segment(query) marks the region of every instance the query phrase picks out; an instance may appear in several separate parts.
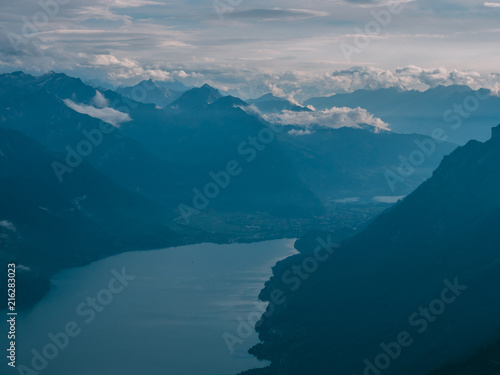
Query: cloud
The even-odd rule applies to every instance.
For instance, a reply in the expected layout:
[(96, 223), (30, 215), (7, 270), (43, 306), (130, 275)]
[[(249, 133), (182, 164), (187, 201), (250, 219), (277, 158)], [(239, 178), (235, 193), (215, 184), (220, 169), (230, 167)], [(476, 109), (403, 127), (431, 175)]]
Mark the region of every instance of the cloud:
[(65, 99), (64, 102), (68, 107), (79, 113), (88, 115), (106, 122), (118, 128), (121, 123), (127, 122), (132, 120), (128, 114), (121, 112), (109, 107), (103, 108), (98, 108), (91, 106), (78, 104), (69, 99)]
[[(131, 24), (133, 21), (133, 10), (127, 9), (128, 8), (135, 8), (147, 6), (164, 6), (168, 4), (159, 2), (144, 0), (116, 0), (92, 1), (73, 3), (73, 7), (69, 7), (68, 11), (72, 16), (77, 18), (79, 21), (96, 20), (121, 21), (127, 24)], [(113, 12), (112, 9), (119, 9), (120, 13)], [(131, 14), (123, 14), (122, 11), (127, 11)]]
[(286, 71), (278, 72), (264, 69), (258, 70), (231, 68), (227, 68), (223, 70), (201, 70), (198, 78), (190, 78), (189, 84), (198, 85), (207, 82), (216, 87), (222, 87), (232, 95), (238, 96), (244, 99), (255, 98), (270, 92), (279, 97), (285, 98), (295, 103), (300, 103), (311, 97), (320, 96), (327, 96), (339, 93), (351, 92), (362, 89), (375, 90), (385, 88), (397, 88), (401, 90), (419, 90), (423, 91), (441, 85), (467, 85), (474, 89), (487, 88), (497, 92), (500, 84), (500, 75), (496, 74), (483, 75), (477, 72), (468, 70), (450, 69), (442, 67), (432, 68), (424, 68), (411, 65), (391, 70), (387, 70), (371, 67), (355, 67), (323, 73), (318, 73), (303, 71)]
[(105, 98), (103, 94), (100, 91), (96, 90), (96, 94), (94, 98), (92, 99), (91, 104), (98, 108), (102, 108), (109, 107), (109, 100)]
[(300, 135), (309, 134), (304, 132), (308, 130), (310, 135), (310, 128), (317, 126), (323, 128), (331, 128), (335, 129), (344, 127), (359, 128), (367, 125), (373, 127), (376, 131), (381, 130), (389, 130), (389, 125), (379, 118), (375, 117), (366, 110), (362, 108), (334, 107), (324, 111), (300, 112), (285, 110), (279, 113), (264, 114), (258, 111), (255, 107), (247, 109), (252, 113), (257, 113), (265, 120), (274, 124), (283, 125), (289, 125), (300, 126), (306, 128), (303, 133), (297, 132), (292, 135)]
[(450, 69), (444, 67), (430, 68), (425, 68), (409, 65), (392, 71), (371, 67), (354, 67), (322, 74), (300, 74), (296, 72), (292, 74), (282, 74), (274, 85), (289, 95), (291, 91), (299, 102), (309, 96), (325, 96), (340, 93), (351, 92), (362, 89), (374, 90), (388, 88), (397, 88), (403, 90), (419, 90), (423, 91), (441, 85), (447, 86), (452, 85), (467, 85), (473, 89), (486, 88), (496, 91), (500, 83), (500, 76), (496, 74), (483, 75), (478, 72), (468, 70)]
[(98, 54), (92, 57), (92, 63), (98, 66), (120, 66), (124, 67), (131, 68), (135, 67), (138, 64), (132, 60), (128, 59), (124, 59), (120, 60), (115, 57), (114, 55), (108, 54)]
[(27, 266), (21, 265), (23, 264), (18, 264), (16, 267), (17, 270), (24, 271), (28, 272), (31, 271), (31, 268)]
[[(127, 80), (139, 77), (143, 79), (152, 79), (162, 81), (172, 81), (175, 79), (170, 72), (159, 68), (151, 67), (144, 67), (138, 62), (130, 58), (119, 59), (111, 54), (100, 54), (92, 57), (90, 63), (96, 66), (108, 68), (108, 77), (112, 80)], [(187, 75), (185, 72), (181, 71), (179, 75)]]
[[(167, 2), (159, 0), (73, 0), (60, 5), (57, 12), (45, 22), (36, 22), (38, 31), (29, 38), (39, 46), (19, 57), (12, 55), (7, 59), (0, 55), (1, 66), (8, 64), (27, 70), (45, 69), (75, 71), (85, 64), (86, 74), (111, 73), (113, 78), (124, 80), (136, 77), (143, 73), (140, 69), (151, 70), (151, 74), (162, 74), (156, 65), (173, 65), (180, 70), (194, 70), (210, 58), (212, 68), (221, 70), (239, 65), (239, 69), (273, 69), (277, 71), (291, 71), (306, 70), (317, 73), (333, 70), (334, 66), (349, 67), (339, 48), (339, 40), (346, 35), (352, 35), (356, 27), (362, 28), (369, 22), (374, 20), (369, 7), (381, 7), (397, 0), (351, 0), (317, 1), (281, 0), (245, 2), (223, 1), (231, 10), (224, 14), (225, 21), (221, 22), (212, 1)], [(408, 11), (394, 16), (390, 25), (371, 46), (354, 58), (358, 65), (372, 64), (390, 69), (411, 64), (431, 66), (468, 67), (484, 72), (494, 69), (500, 53), (496, 47), (499, 32), (488, 34), (487, 30), (498, 28), (498, 19), (488, 6), (497, 6), (500, 2), (494, 0), (484, 3), (467, 0), (445, 1), (419, 0), (408, 7)], [(51, 1), (23, 1), (5, 2), (0, 15), (0, 27), (22, 36), (22, 30), (43, 9), (40, 5)], [(113, 55), (122, 66), (112, 64), (87, 64), (87, 57), (97, 56), (100, 63), (106, 55)], [(128, 59), (139, 63), (139, 67), (124, 67)], [(270, 22), (270, 21), (300, 20), (300, 27), (294, 22)], [(27, 53), (42, 54), (43, 58), (29, 57)], [(467, 34), (457, 35), (466, 23)]]
[(166, 5), (165, 3), (152, 1), (144, 0), (110, 0), (112, 1), (108, 1), (110, 7), (113, 8), (122, 8), (135, 7), (139, 7), (149, 5)]
[(500, 7), (500, 3), (492, 2), (485, 2), (483, 5), (486, 7), (491, 7), (493, 8)]
[(314, 17), (323, 17), (328, 16), (328, 13), (323, 11), (318, 11), (303, 9), (280, 9), (277, 8), (273, 9), (255, 9), (247, 10), (243, 11), (233, 12), (228, 15), (228, 18), (241, 19), (254, 19), (264, 21), (290, 21), (308, 19)]
[(349, 92), (360, 89), (375, 89), (395, 87), (403, 89), (424, 89), (431, 88), (441, 85), (467, 85), (471, 86), (480, 85), (486, 82), (478, 72), (445, 68), (441, 67), (425, 69), (412, 65), (398, 68), (394, 71), (386, 70), (370, 67), (353, 67), (349, 69), (337, 71), (330, 74), (329, 77), (337, 86), (347, 92)]
[(415, 1), (417, 0), (344, 0), (344, 2), (354, 5), (357, 5), (363, 7), (379, 7), (393, 5), (397, 5), (406, 3), (410, 3)]
[(309, 135), (313, 133), (311, 130), (307, 129), (293, 129), (289, 131), (288, 130), (288, 134), (294, 136), (300, 136)]
[[(224, 14), (224, 21), (219, 20), (213, 1), (166, 2), (158, 0), (73, 0), (59, 7), (58, 12), (46, 22), (36, 22), (36, 32), (30, 32), (28, 37), (22, 32), (41, 9), (38, 1), (30, 2), (24, 0), (20, 2), (5, 2), (0, 18), (0, 69), (3, 73), (18, 70), (36, 73), (52, 70), (110, 85), (134, 84), (143, 79), (167, 81), (181, 79), (189, 85), (198, 85), (207, 82), (244, 98), (257, 97), (271, 90), (290, 100), (303, 101), (312, 96), (322, 96), (364, 88), (371, 89), (386, 87), (423, 90), (438, 84), (459, 84), (486, 85), (487, 72), (496, 70), (500, 51), (497, 47), (499, 32), (497, 15), (491, 8), (500, 4), (497, 0), (473, 2), (469, 0), (438, 2), (430, 0), (415, 1), (399, 14), (391, 18), (392, 22), (370, 46), (354, 57), (358, 67), (352, 69), (341, 53), (340, 44), (347, 36), (354, 36), (356, 27), (363, 29), (368, 22), (374, 21), (373, 11), (381, 13), (384, 9), (374, 9), (398, 0), (349, 0), (317, 1), (281, 0), (245, 2), (222, 1), (232, 9)], [(25, 38), (14, 50), (6, 35), (11, 32)], [(423, 68), (395, 71), (399, 67), (413, 66)], [(481, 79), (465, 68), (473, 69), (483, 74)]]
[(7, 220), (4, 220), (0, 221), (0, 227), (4, 228), (12, 232), (16, 232), (16, 228), (14, 224), (11, 222)]
[(425, 69), (414, 66), (409, 66), (402, 68), (398, 68), (396, 71), (396, 76), (401, 83), (401, 87), (408, 85), (415, 85), (415, 83), (421, 83), (429, 86), (430, 87), (435, 87), (439, 85), (448, 85), (452, 84), (459, 85), (466, 85), (471, 86), (479, 85), (482, 78), (480, 73), (472, 71), (466, 71), (454, 69), (447, 69), (443, 67), (430, 69)]

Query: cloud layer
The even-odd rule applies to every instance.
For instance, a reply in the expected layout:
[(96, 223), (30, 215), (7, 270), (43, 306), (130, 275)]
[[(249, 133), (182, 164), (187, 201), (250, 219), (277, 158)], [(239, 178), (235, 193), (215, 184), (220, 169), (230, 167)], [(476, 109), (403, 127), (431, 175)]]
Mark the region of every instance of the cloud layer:
[(257, 114), (265, 120), (274, 124), (283, 125), (293, 125), (303, 127), (306, 129), (292, 131), (291, 135), (305, 135), (310, 134), (312, 130), (316, 127), (337, 129), (344, 127), (358, 128), (366, 126), (372, 126), (375, 131), (384, 130), (389, 130), (389, 125), (379, 118), (375, 117), (366, 110), (362, 108), (334, 107), (330, 109), (322, 111), (300, 112), (285, 110), (280, 113), (263, 114), (252, 106), (247, 110)]
[[(0, 71), (24, 70), (30, 73), (60, 71), (104, 84), (131, 84), (145, 78), (160, 80), (180, 79), (191, 85), (209, 83), (246, 98), (274, 90), (282, 90), (285, 96), (299, 101), (311, 96), (324, 95), (361, 88), (380, 87), (424, 88), (438, 84), (460, 83), (486, 85), (489, 73), (497, 71), (500, 52), (498, 48), (500, 3), (477, 0), (435, 0), (402, 1), (402, 11), (381, 22), (391, 0), (363, 0), (303, 1), (295, 0), (247, 1), (217, 0), (223, 7), (217, 8), (212, 1), (94, 0), (50, 0), (38, 1), (20, 0), (3, 4), (0, 16)], [(344, 43), (354, 44), (361, 36), (370, 42), (353, 56), (353, 63), (346, 61), (340, 46)], [(377, 34), (363, 35), (366, 26), (375, 22), (384, 23)]]
[(109, 107), (97, 108), (93, 106), (78, 104), (69, 99), (65, 99), (64, 102), (68, 107), (79, 113), (88, 115), (106, 122), (118, 128), (122, 123), (127, 122), (132, 120), (128, 114), (121, 112)]

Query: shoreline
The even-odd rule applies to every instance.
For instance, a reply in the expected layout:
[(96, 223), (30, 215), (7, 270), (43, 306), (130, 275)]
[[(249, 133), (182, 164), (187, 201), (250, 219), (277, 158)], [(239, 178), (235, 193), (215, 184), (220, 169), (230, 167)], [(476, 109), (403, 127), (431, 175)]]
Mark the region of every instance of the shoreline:
[[(189, 246), (207, 244), (223, 245), (240, 244), (251, 244), (276, 240), (293, 239), (298, 240), (299, 236), (288, 235), (282, 236), (272, 236), (255, 239), (240, 239), (236, 240), (230, 239), (219, 241), (202, 240), (190, 242), (164, 247), (157, 247), (138, 249), (133, 248), (105, 254), (97, 259), (93, 259), (87, 262), (83, 262), (79, 264), (53, 268), (48, 274), (42, 274), (36, 275), (33, 281), (36, 285), (44, 287), (35, 293), (34, 298), (29, 299), (29, 303), (18, 308), (20, 312), (29, 312), (51, 292), (52, 288), (51, 280), (54, 276), (60, 273), (68, 270), (82, 268), (111, 257), (127, 253), (156, 251)], [(5, 305), (5, 308), (0, 309), (0, 312), (4, 312), (8, 309)], [(34, 285), (30, 282), (30, 286)]]

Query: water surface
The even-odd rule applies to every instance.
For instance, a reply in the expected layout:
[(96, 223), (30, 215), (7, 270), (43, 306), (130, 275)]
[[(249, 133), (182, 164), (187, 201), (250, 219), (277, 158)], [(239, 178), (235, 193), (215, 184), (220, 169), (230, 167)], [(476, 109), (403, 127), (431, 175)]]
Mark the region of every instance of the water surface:
[[(222, 338), (226, 332), (237, 337), (238, 318), (246, 319), (250, 314), (257, 311), (258, 294), (271, 274), (271, 268), (277, 261), (294, 253), (293, 240), (286, 239), (259, 243), (225, 245), (203, 244), (152, 251), (125, 253), (99, 261), (85, 267), (66, 270), (54, 277), (50, 294), (30, 312), (18, 315), (18, 362), (31, 368), (32, 348), (41, 353), (50, 340), (47, 335), (63, 331), (68, 323), (77, 325), (78, 336), (69, 339), (69, 343), (52, 359), (40, 374), (61, 375), (209, 375), (235, 374), (246, 369), (266, 366), (246, 353), (258, 340), (256, 333), (235, 345), (232, 354)], [(112, 270), (121, 272), (124, 267), (128, 275), (135, 276), (121, 292), (114, 294), (104, 291), (114, 277)], [(77, 307), (88, 303), (87, 298), (95, 298), (100, 292), (101, 302), (112, 296), (112, 300), (97, 313), (92, 321), (87, 323), (91, 316), (88, 305), (77, 312)], [(121, 289), (119, 283), (113, 283), (113, 290)], [(9, 368), (7, 373), (17, 373)]]

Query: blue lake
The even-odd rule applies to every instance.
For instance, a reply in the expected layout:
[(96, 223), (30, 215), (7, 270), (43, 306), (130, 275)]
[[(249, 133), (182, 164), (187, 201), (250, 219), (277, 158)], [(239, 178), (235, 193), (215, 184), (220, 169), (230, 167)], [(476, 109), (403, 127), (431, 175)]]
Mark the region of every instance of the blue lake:
[[(99, 261), (84, 267), (66, 270), (53, 277), (51, 292), (31, 312), (20, 313), (17, 319), (17, 364), (32, 368), (33, 349), (50, 357), (40, 375), (212, 375), (234, 374), (253, 367), (264, 367), (268, 363), (256, 361), (246, 351), (259, 341), (256, 334), (243, 338), (237, 334), (238, 318), (247, 319), (249, 314), (256, 313), (265, 305), (258, 302), (258, 294), (271, 274), (271, 268), (277, 261), (295, 253), (293, 246), (294, 240), (285, 239), (249, 244), (236, 244), (226, 245), (204, 244), (150, 251), (125, 253)], [(234, 344), (232, 354), (223, 338), (225, 332), (243, 340)], [(54, 350), (49, 333), (59, 337), (61, 349)], [(120, 281), (115, 275), (124, 270), (133, 280)], [(68, 336), (68, 343), (59, 333), (69, 329), (75, 337)], [(6, 323), (2, 321), (0, 329), (6, 333)], [(6, 373), (19, 374), (16, 370), (8, 368)], [(43, 367), (44, 363), (39, 360), (37, 364)]]

